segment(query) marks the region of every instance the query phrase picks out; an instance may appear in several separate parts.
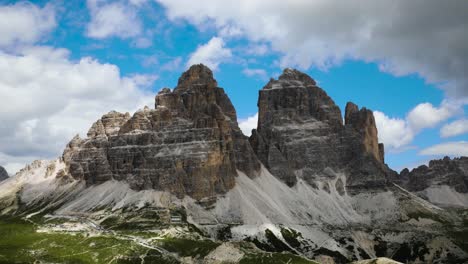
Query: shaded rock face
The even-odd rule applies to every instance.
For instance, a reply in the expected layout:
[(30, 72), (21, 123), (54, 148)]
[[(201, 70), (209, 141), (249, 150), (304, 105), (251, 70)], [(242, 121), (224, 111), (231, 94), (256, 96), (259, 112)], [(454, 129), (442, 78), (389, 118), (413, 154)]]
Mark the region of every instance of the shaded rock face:
[(360, 110), (355, 104), (347, 103), (344, 126), (340, 109), (328, 95), (316, 83), (310, 76), (296, 70), (286, 69), (277, 81), (272, 79), (260, 92), (258, 104), (259, 110), (258, 129), (254, 130), (249, 140), (258, 157), (273, 174), (290, 186), (296, 183), (299, 176), (314, 186), (314, 182), (321, 177), (333, 176), (334, 172), (347, 172), (348, 177), (346, 183), (348, 189), (376, 188), (385, 187), (388, 178), (394, 174), (383, 162), (383, 145), (379, 145), (377, 139), (377, 130), (372, 112), (364, 108)]
[(68, 145), (63, 155), (69, 172), (75, 179), (83, 179), (89, 184), (98, 184), (111, 179), (128, 182), (133, 189), (152, 189), (169, 191), (180, 197), (188, 195), (196, 199), (200, 199), (224, 193), (234, 186), (238, 169), (251, 177), (255, 176), (260, 168), (260, 164), (247, 139), (239, 129), (235, 109), (223, 89), (218, 87), (211, 71), (205, 65), (194, 65), (180, 77), (176, 88), (172, 91), (167, 88), (162, 89), (155, 98), (155, 109), (146, 108), (137, 112), (132, 116), (115, 112), (105, 115), (92, 126), (86, 139), (74, 138)]
[(6, 170), (1, 165), (0, 168), (0, 181), (2, 181), (8, 178), (9, 176)]
[(415, 192), (422, 191), (430, 187), (445, 185), (452, 187), (458, 192), (463, 193), (468, 193), (468, 157), (463, 157), (451, 159), (448, 157), (438, 160), (432, 160), (429, 162), (429, 166), (423, 165), (410, 171), (407, 168), (401, 171), (399, 179), (399, 183), (404, 186), (407, 190)]

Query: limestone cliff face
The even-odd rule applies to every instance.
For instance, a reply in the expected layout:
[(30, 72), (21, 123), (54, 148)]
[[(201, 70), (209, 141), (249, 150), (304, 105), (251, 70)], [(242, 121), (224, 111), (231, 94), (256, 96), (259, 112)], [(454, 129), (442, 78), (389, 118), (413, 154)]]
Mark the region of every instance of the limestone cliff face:
[(0, 167), (0, 181), (2, 181), (8, 178), (9, 176), (6, 170), (1, 166)]
[(218, 87), (211, 71), (205, 65), (194, 65), (180, 77), (176, 88), (172, 91), (167, 88), (162, 89), (155, 98), (155, 109), (146, 108), (137, 112), (132, 116), (115, 112), (105, 115), (92, 126), (86, 139), (74, 138), (68, 145), (63, 155), (70, 174), (77, 179), (83, 179), (89, 184), (98, 184), (111, 179), (128, 182), (133, 189), (153, 189), (170, 191), (180, 197), (188, 195), (196, 199), (200, 199), (224, 193), (234, 186), (237, 169), (254, 178), (261, 166), (247, 139), (238, 127), (235, 109), (223, 89)]
[[(335, 177), (335, 172), (343, 172), (347, 174), (346, 187), (349, 191), (370, 188), (383, 188), (394, 173), (383, 164), (383, 145), (378, 143), (376, 126), (372, 112), (365, 108), (359, 109), (354, 103), (347, 103), (344, 125), (340, 109), (328, 95), (316, 83), (311, 77), (297, 70), (286, 69), (278, 80), (271, 79), (259, 93), (259, 114), (258, 127), (249, 139), (242, 134), (238, 126), (235, 109), (223, 89), (219, 87), (210, 69), (202, 65), (195, 65), (182, 74), (175, 89), (164, 88), (155, 97), (155, 109), (146, 108), (137, 112), (132, 116), (114, 111), (107, 114), (93, 124), (84, 140), (76, 136), (64, 150), (63, 158), (72, 177), (85, 180), (89, 184), (97, 184), (110, 180), (127, 181), (133, 189), (153, 189), (170, 191), (180, 197), (187, 195), (200, 199), (224, 193), (234, 187), (238, 169), (252, 178), (256, 175), (262, 163), (277, 177), (292, 187), (300, 177), (313, 186), (322, 178)], [(339, 192), (343, 193), (342, 182)]]
[(334, 102), (316, 83), (312, 78), (305, 74), (296, 70), (286, 69), (277, 81), (272, 79), (260, 92), (258, 104), (259, 112), (258, 129), (253, 131), (250, 141), (258, 157), (273, 174), (290, 186), (294, 185), (298, 178), (302, 178), (312, 185), (322, 177), (332, 176), (333, 172), (347, 172), (348, 177), (346, 185), (349, 189), (376, 188), (384, 187), (387, 182), (387, 177), (394, 173), (383, 164), (383, 144), (379, 147), (375, 122), (372, 112), (364, 108), (360, 110), (356, 105), (349, 103), (346, 109), (344, 126), (339, 108)]
[(381, 162), (384, 162), (384, 151), (383, 144), (378, 144), (378, 138), (376, 125), (374, 117), (372, 111), (366, 108), (358, 109), (358, 106), (351, 102), (348, 102), (345, 109), (345, 125), (351, 126), (361, 134), (362, 138), (362, 143), (364, 147), (365, 152), (370, 154), (374, 156), (374, 158)]

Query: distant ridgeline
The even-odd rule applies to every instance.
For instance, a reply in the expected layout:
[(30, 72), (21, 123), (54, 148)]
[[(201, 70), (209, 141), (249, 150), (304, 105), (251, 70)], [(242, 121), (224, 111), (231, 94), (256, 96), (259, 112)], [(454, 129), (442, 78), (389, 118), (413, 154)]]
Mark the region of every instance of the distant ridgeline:
[(277, 80), (272, 79), (259, 91), (257, 127), (248, 138), (239, 129), (236, 112), (229, 98), (213, 77), (212, 70), (199, 63), (183, 73), (174, 89), (164, 88), (156, 96), (154, 109), (146, 107), (133, 114), (111, 111), (91, 125), (86, 138), (74, 137), (66, 147), (61, 158), (53, 161), (37, 161), (23, 169), (12, 178), (0, 183), (0, 209), (3, 215), (84, 215), (91, 219), (102, 221), (112, 216), (131, 223), (140, 215), (151, 215), (161, 225), (187, 225), (224, 246), (227, 242), (252, 243), (259, 249), (270, 252), (287, 252), (306, 258), (326, 262), (346, 263), (351, 261), (379, 257), (391, 257), (402, 262), (417, 263), (460, 263), (468, 260), (467, 238), (468, 206), (468, 157), (438, 160), (410, 171), (406, 169), (399, 174), (385, 164), (383, 144), (378, 142), (378, 133), (372, 111), (348, 102), (343, 118), (340, 108), (310, 76), (293, 69), (285, 69)]

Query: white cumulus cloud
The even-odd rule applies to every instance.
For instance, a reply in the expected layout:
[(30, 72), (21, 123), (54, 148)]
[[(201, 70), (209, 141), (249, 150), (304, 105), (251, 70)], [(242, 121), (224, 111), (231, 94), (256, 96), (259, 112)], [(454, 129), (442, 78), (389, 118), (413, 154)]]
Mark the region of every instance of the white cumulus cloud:
[(425, 129), (434, 127), (449, 118), (462, 111), (462, 104), (455, 101), (443, 101), (439, 107), (436, 107), (429, 103), (422, 103), (411, 109), (404, 119), (390, 117), (379, 111), (374, 111), (374, 115), (378, 132), (379, 140), (392, 150), (397, 150), (410, 144), (416, 135)]
[(256, 113), (256, 114), (245, 119), (240, 120), (239, 122), (239, 126), (242, 131), (244, 135), (249, 136), (251, 135), (252, 129), (256, 129), (257, 127), (258, 117), (258, 113)]
[(232, 53), (230, 49), (226, 47), (223, 39), (219, 37), (213, 37), (205, 44), (199, 45), (195, 51), (191, 54), (186, 67), (192, 66), (190, 65), (202, 63), (209, 67), (213, 70), (217, 70), (219, 65), (227, 60), (232, 57)]
[(8, 48), (19, 45), (30, 44), (37, 42), (53, 29), (56, 28), (55, 11), (52, 5), (46, 5), (42, 8), (27, 2), (20, 2), (15, 4), (0, 6), (0, 47), (4, 47)]
[(429, 103), (422, 103), (418, 105), (408, 113), (407, 119), (409, 124), (413, 130), (418, 131), (422, 129), (427, 128), (433, 127), (441, 122), (446, 120), (454, 115), (461, 110), (461, 106), (455, 102), (451, 102), (443, 101), (440, 107), (435, 107)]
[(383, 113), (378, 111), (373, 111), (374, 115), (378, 132), (379, 141), (384, 143), (386, 147), (397, 149), (407, 145), (414, 139), (414, 133), (407, 124), (406, 120), (398, 118), (393, 118), (389, 117)]
[(423, 155), (438, 156), (468, 156), (468, 142), (464, 141), (459, 141), (455, 142), (448, 142), (435, 145), (421, 150), (419, 154)]
[(280, 61), (280, 66), (298, 66), (303, 68), (316, 67), (325, 69), (336, 65), (347, 59), (355, 59), (378, 63), (381, 70), (397, 75), (417, 74), (430, 83), (437, 85), (446, 91), (448, 95), (454, 97), (459, 96), (468, 97), (468, 76), (465, 71), (468, 67), (468, 17), (465, 12), (468, 8), (468, 1), (408, 0), (387, 1), (383, 0), (353, 0), (349, 1), (333, 0), (297, 0), (293, 1), (275, 0), (201, 0), (196, 2), (189, 0), (156, 0), (166, 7), (168, 18), (173, 19), (183, 19), (203, 29), (212, 26), (220, 32), (225, 32), (227, 28), (234, 28), (237, 35), (241, 34), (252, 42), (268, 42), (273, 50), (283, 55)]
[(446, 138), (464, 134), (468, 132), (468, 120), (466, 119), (460, 119), (462, 120), (457, 120), (445, 125), (441, 128), (440, 133), (441, 137)]
[[(100, 39), (111, 37), (127, 38), (139, 36), (142, 31), (142, 23), (137, 13), (136, 6), (127, 3), (122, 1), (114, 2), (110, 1), (88, 0), (87, 5), (90, 11), (91, 20), (87, 26), (87, 35), (90, 37)], [(147, 39), (143, 40), (143, 44), (141, 40), (137, 40), (137, 45), (144, 44), (143, 46), (147, 47), (150, 46)]]
[(75, 134), (80, 133), (83, 137), (90, 125), (103, 114), (115, 109), (122, 112), (135, 110), (140, 107), (153, 104), (153, 97), (146, 89), (155, 81), (155, 76), (143, 75), (122, 76), (118, 67), (114, 65), (100, 62), (90, 57), (84, 57), (76, 61), (69, 59), (69, 50), (46, 47), (31, 47), (14, 54), (5, 53), (0, 51), (0, 92), (3, 102), (0, 107), (0, 165), (6, 166), (10, 173), (25, 163), (40, 158), (51, 158), (60, 155), (65, 145)]

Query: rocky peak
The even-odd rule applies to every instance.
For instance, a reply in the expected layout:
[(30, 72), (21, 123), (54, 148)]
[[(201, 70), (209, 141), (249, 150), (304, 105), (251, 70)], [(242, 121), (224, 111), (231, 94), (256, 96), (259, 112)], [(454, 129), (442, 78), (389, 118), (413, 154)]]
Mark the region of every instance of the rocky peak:
[(184, 113), (191, 118), (197, 118), (205, 112), (207, 108), (220, 108), (218, 117), (222, 118), (227, 117), (237, 124), (237, 116), (234, 107), (222, 88), (217, 87), (217, 82), (213, 77), (213, 73), (209, 68), (202, 64), (198, 64), (190, 67), (187, 71), (183, 73), (179, 79), (177, 87), (172, 91), (167, 88), (161, 90), (156, 97), (156, 108), (161, 107), (165, 107), (173, 111), (177, 111), (181, 114)]
[(298, 81), (303, 83), (307, 85), (316, 85), (316, 82), (308, 75), (295, 69), (287, 68), (285, 69), (284, 69), (282, 74), (280, 75), (278, 79), (280, 80), (289, 81)]
[(195, 86), (196, 85), (205, 85), (208, 87), (217, 87), (217, 83), (213, 76), (212, 70), (206, 66), (202, 64), (197, 64), (191, 66), (187, 71), (182, 74), (178, 81), (177, 89), (182, 89)]
[(92, 125), (87, 134), (88, 137), (106, 136), (107, 137), (117, 135), (121, 126), (125, 123), (130, 119), (130, 115), (128, 112), (124, 114), (125, 113), (120, 113), (116, 111), (111, 111), (103, 116)]
[(358, 190), (364, 188), (379, 188), (385, 186), (387, 181), (386, 176), (393, 173), (383, 164), (383, 145), (379, 146), (377, 139), (377, 130), (372, 112), (365, 108), (359, 109), (356, 104), (349, 103), (346, 108), (345, 117), (346, 125), (344, 127), (340, 109), (322, 88), (317, 86), (314, 80), (306, 74), (293, 69), (285, 69), (283, 73), (278, 80), (271, 79), (259, 93), (259, 117), (257, 130), (253, 131), (250, 141), (258, 157), (273, 174), (281, 180), (291, 186), (295, 184), (298, 178), (302, 178), (313, 186), (317, 186), (316, 182), (328, 175), (332, 175), (331, 171), (348, 173), (349, 177), (346, 183), (348, 187), (354, 187)]
[(309, 76), (297, 70), (289, 69), (285, 69), (278, 80), (271, 79), (259, 93), (258, 108), (259, 106), (259, 129), (269, 126), (283, 125), (284, 123), (313, 119), (327, 123), (335, 128), (339, 128), (343, 126), (340, 110), (333, 100), (321, 88), (317, 87), (315, 81)]
[[(304, 169), (312, 168), (319, 170), (324, 169), (328, 161), (324, 158), (308, 154), (316, 151), (318, 156), (319, 149), (318, 145), (326, 147), (327, 135), (333, 134), (335, 130), (341, 130), (343, 126), (340, 110), (331, 98), (321, 88), (317, 87), (315, 81), (309, 76), (297, 70), (291, 69), (285, 69), (278, 80), (272, 79), (259, 92), (258, 106), (259, 110), (258, 131), (253, 131), (250, 141), (259, 158), (272, 173), (290, 186), (294, 185), (297, 180), (297, 174)], [(314, 143), (307, 146), (306, 142), (313, 139)]]
[(175, 89), (164, 88), (155, 96), (155, 109), (146, 108), (138, 111), (131, 117), (115, 112), (105, 115), (93, 125), (86, 139), (75, 139), (71, 141), (63, 155), (69, 171), (74, 178), (85, 180), (89, 184), (98, 184), (112, 179), (128, 182), (133, 189), (152, 189), (168, 191), (180, 197), (188, 195), (196, 199), (201, 199), (224, 193), (234, 186), (238, 170), (251, 177), (255, 177), (260, 168), (260, 163), (256, 157), (247, 139), (239, 129), (234, 107), (222, 88), (218, 87), (210, 69), (201, 64), (193, 66), (181, 76)]
[(1, 165), (0, 168), (0, 181), (2, 181), (8, 178), (9, 176), (6, 170)]
[(345, 109), (345, 125), (353, 127), (357, 131), (362, 134), (362, 143), (364, 147), (366, 152), (372, 155), (379, 161), (383, 163), (384, 161), (384, 145), (378, 143), (378, 134), (374, 116), (372, 111), (364, 107), (359, 110), (358, 106), (352, 102), (348, 102)]
[(351, 102), (349, 102), (346, 104), (345, 111), (345, 125), (351, 124), (353, 119), (355, 115), (357, 115), (359, 111), (359, 107), (355, 104)]

